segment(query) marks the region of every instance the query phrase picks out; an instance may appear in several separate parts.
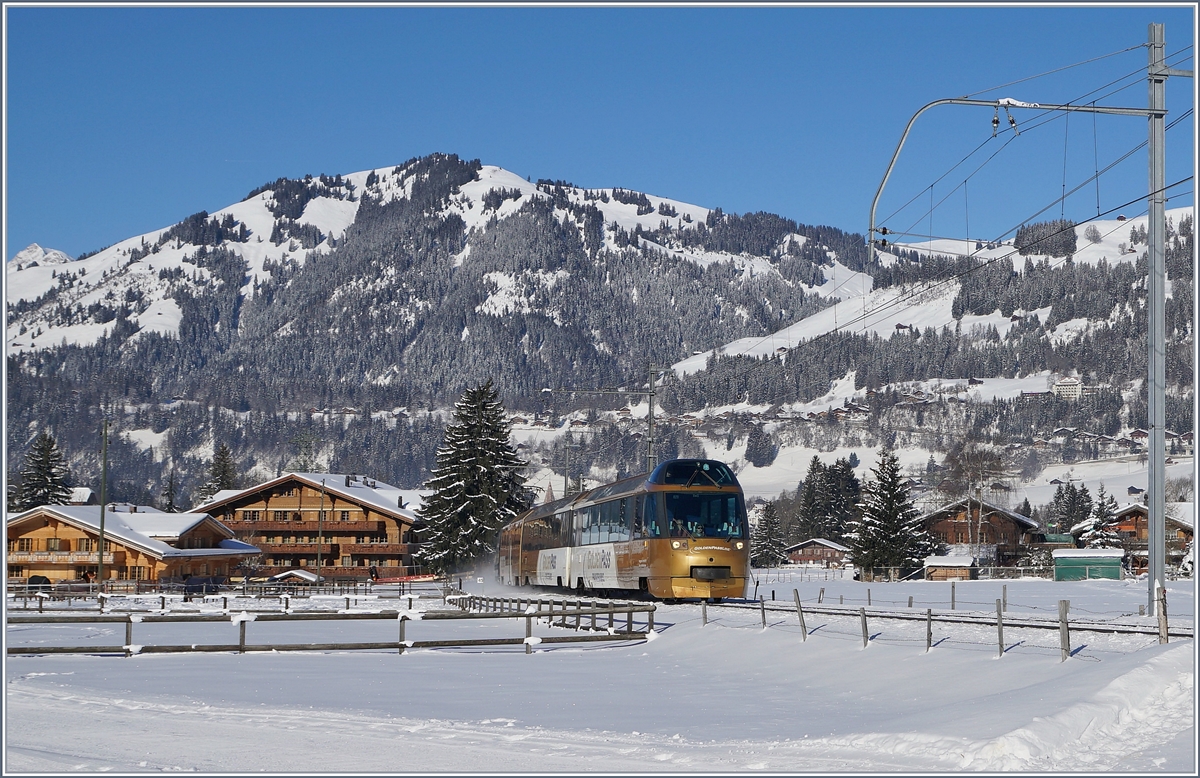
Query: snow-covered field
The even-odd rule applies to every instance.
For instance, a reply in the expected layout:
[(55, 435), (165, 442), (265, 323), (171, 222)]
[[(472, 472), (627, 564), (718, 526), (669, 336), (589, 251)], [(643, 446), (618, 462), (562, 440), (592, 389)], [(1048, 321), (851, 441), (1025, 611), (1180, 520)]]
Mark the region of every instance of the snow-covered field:
[[(1194, 773), (1194, 643), (1188, 638), (1160, 646), (1154, 636), (1072, 632), (1073, 657), (1061, 663), (1057, 632), (1007, 627), (1003, 658), (999, 658), (995, 626), (934, 623), (934, 648), (926, 654), (923, 621), (870, 620), (871, 644), (863, 649), (857, 613), (871, 588), (872, 609), (902, 610), (949, 609), (948, 583), (864, 584), (813, 570), (760, 571), (759, 594), (779, 596), (763, 630), (757, 609), (709, 606), (706, 626), (697, 605), (659, 605), (654, 640), (633, 644), (540, 647), (530, 656), (518, 649), (362, 652), (20, 657), (7, 660), (5, 773), (194, 770), (206, 772), (646, 772), (1145, 771)], [(991, 613), (1005, 585), (1010, 616), (1054, 618), (1058, 599), (1070, 599), (1073, 619), (1150, 625), (1152, 619), (1136, 615), (1147, 594), (1145, 581), (1059, 583), (1027, 580), (957, 582), (957, 609)], [(394, 639), (394, 621), (249, 624), (250, 639), (316, 639), (333, 631), (349, 640)], [(13, 625), (6, 630), (9, 645), (73, 642), (122, 643), (123, 624), (54, 627)], [(236, 633), (234, 625), (137, 625), (137, 640), (230, 641)], [(491, 634), (521, 634), (520, 622), (415, 622), (409, 623), (408, 639), (428, 639), (456, 629)], [(826, 606), (842, 598), (847, 615), (807, 614), (807, 642), (790, 607), (792, 587), (812, 607), (822, 587)], [(1194, 595), (1191, 581), (1170, 584), (1171, 626), (1192, 626)], [(468, 589), (493, 595), (518, 594), (469, 580)], [(185, 630), (155, 637), (151, 628)]]

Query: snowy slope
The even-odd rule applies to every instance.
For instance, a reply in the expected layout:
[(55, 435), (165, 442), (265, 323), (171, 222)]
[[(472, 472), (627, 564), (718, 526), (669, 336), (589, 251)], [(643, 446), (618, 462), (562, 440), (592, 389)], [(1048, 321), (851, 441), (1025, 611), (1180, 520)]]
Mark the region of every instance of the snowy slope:
[[(1060, 662), (1057, 631), (1004, 627), (1006, 652), (998, 659), (995, 625), (934, 623), (933, 649), (925, 652), (925, 622), (875, 619), (881, 610), (906, 610), (949, 612), (950, 584), (941, 582), (859, 583), (822, 570), (786, 569), (758, 572), (768, 609), (765, 629), (756, 610), (709, 606), (704, 625), (697, 604), (657, 605), (655, 639), (640, 644), (537, 646), (530, 656), (517, 648), (362, 652), (237, 653), (19, 657), (6, 662), (6, 768), (18, 772), (365, 773), (838, 773), (1163, 772), (1194, 775), (1194, 641), (1181, 638), (1160, 646), (1153, 637), (1071, 632), (1073, 657)], [(1058, 599), (1070, 599), (1072, 618), (1152, 626), (1154, 619), (1135, 615), (1146, 598), (1145, 581), (1057, 582), (1025, 579), (1005, 582), (1009, 618), (1053, 618)], [(396, 640), (395, 621), (247, 623), (248, 641)], [(232, 642), (238, 633), (235, 600), (222, 615), (220, 598), (201, 607), (234, 621), (204, 624), (134, 625), (134, 641)], [(122, 641), (123, 624), (8, 628), (9, 645)], [(509, 637), (523, 632), (521, 621), (443, 622), (409, 621), (406, 638)], [(1002, 581), (956, 582), (957, 614), (993, 615)], [(1168, 584), (1173, 626), (1193, 625), (1194, 595), (1189, 581)], [(530, 589), (512, 590), (466, 577), (468, 591), (503, 597), (538, 596)], [(804, 641), (791, 602), (793, 587), (808, 608), (822, 595), (826, 613), (808, 612)], [(870, 590), (870, 644), (862, 647), (857, 613)], [(46, 738), (46, 733), (83, 716), (90, 723), (67, 738)], [(426, 594), (415, 610), (441, 609), (440, 597)], [(356, 611), (396, 606), (394, 600), (356, 605)], [(573, 633), (538, 623), (534, 635)]]

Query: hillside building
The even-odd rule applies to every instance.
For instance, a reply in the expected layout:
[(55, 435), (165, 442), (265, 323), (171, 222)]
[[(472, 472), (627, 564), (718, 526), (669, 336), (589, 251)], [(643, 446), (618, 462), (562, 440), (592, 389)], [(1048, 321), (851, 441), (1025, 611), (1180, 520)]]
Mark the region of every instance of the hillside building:
[(317, 559), (320, 554), (320, 575), (329, 578), (398, 578), (417, 574), (417, 538), (413, 535), (419, 521), (407, 501), (417, 496), (364, 476), (321, 473), (289, 473), (247, 489), (221, 491), (198, 509), (220, 517), (241, 539), (263, 549), (256, 576), (270, 576), (293, 569), (317, 570)]
[[(246, 560), (259, 554), (259, 549), (236, 539), (232, 530), (206, 513), (166, 513), (144, 506), (110, 504), (105, 508), (104, 581), (163, 581), (198, 576), (228, 576)], [(34, 575), (44, 575), (53, 582), (78, 580), (98, 573), (100, 513), (99, 505), (42, 506), (11, 516), (7, 522), (7, 574), (10, 579), (25, 579)]]
[(1030, 518), (985, 502), (965, 498), (940, 507), (922, 516), (918, 520), (933, 536), (949, 547), (948, 555), (956, 557), (975, 557), (981, 566), (1011, 566), (1034, 543), (1040, 540), (1037, 523)]

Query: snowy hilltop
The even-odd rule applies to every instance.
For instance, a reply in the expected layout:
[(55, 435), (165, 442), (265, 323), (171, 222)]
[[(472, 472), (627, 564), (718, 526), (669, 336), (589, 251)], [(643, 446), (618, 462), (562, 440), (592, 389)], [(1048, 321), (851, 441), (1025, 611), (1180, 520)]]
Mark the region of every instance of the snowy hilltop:
[[(1143, 426), (1144, 298), (1136, 264), (1145, 251), (1145, 217), (1072, 224), (1025, 225), (1007, 244), (976, 240), (900, 244), (871, 259), (861, 236), (765, 213), (735, 214), (618, 187), (586, 188), (555, 180), (532, 181), (497, 167), (437, 154), (367, 171), (269, 181), (238, 202), (71, 259), (33, 244), (6, 263), (10, 429), (31, 431), (8, 440), (10, 458), (17, 458), (49, 418), (82, 479), (94, 477), (95, 408), (122, 402), (116, 461), (128, 499), (152, 498), (168, 465), (192, 485), (218, 438), (231, 443), (244, 470), (272, 475), (296, 455), (297, 437), (319, 438), (320, 463), (413, 487), (424, 481), (440, 438), (443, 414), (464, 389), (493, 380), (532, 459), (546, 478), (565, 467), (567, 445), (580, 445), (575, 462), (597, 478), (632, 472), (643, 465), (646, 395), (569, 394), (569, 389), (647, 390), (647, 365), (657, 366), (658, 455), (708, 455), (730, 460), (754, 483), (781, 452), (863, 451), (891, 442), (922, 462), (969, 428), (1031, 447), (1038, 439), (1086, 458)], [(1191, 428), (1191, 217), (1171, 210), (1168, 235), (1169, 429)], [(1067, 403), (1049, 393), (1057, 380), (1070, 375), (1088, 388), (1081, 403)], [(1106, 442), (1054, 440), (1060, 426), (1107, 438)], [(804, 461), (760, 487), (765, 492), (796, 481)], [(1038, 410), (1020, 399), (1040, 395)]]

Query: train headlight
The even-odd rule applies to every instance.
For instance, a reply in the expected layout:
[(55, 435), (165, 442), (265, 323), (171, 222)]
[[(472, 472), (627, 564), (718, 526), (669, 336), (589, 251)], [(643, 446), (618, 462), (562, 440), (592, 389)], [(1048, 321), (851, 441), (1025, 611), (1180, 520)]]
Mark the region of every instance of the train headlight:
[(687, 540), (674, 540), (670, 543), (673, 549), (687, 549), (688, 545)]
[(743, 541), (736, 541), (734, 545), (737, 550), (741, 550), (745, 547)]

